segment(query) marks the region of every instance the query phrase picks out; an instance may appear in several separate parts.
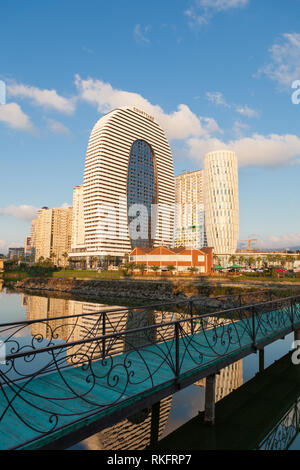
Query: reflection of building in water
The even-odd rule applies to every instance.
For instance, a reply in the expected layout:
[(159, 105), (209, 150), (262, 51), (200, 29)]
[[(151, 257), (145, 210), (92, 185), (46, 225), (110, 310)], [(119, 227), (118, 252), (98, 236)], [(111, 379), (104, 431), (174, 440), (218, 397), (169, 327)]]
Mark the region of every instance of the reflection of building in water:
[[(117, 332), (121, 335), (105, 340), (105, 353), (111, 355), (119, 354), (134, 349), (152, 344), (155, 340), (161, 338), (166, 340), (172, 336), (173, 328), (160, 328), (158, 333), (156, 329), (125, 334), (121, 333), (127, 330), (133, 330), (155, 324), (172, 321), (175, 317), (173, 312), (144, 309), (125, 308), (120, 306), (110, 306), (97, 303), (24, 295), (22, 299), (22, 304), (27, 307), (27, 321), (42, 320), (31, 325), (32, 336), (40, 335), (44, 338), (53, 339), (62, 339), (68, 342), (73, 342), (91, 339)], [(68, 357), (80, 353), (77, 359), (79, 361), (89, 358), (96, 360), (103, 356), (103, 341), (89, 342), (68, 348)], [(104, 317), (103, 311), (107, 312)], [(67, 316), (75, 316), (70, 318)], [(58, 319), (55, 317), (63, 317)]]
[[(216, 385), (215, 398), (216, 402), (228, 395), (233, 391), (243, 385), (243, 361), (241, 360), (232, 364), (221, 370), (219, 375), (216, 375)], [(206, 379), (202, 379), (194, 384), (205, 388), (206, 383)]]
[[(104, 331), (106, 336), (118, 332), (121, 336), (105, 339), (105, 354), (112, 355), (120, 354), (127, 351), (152, 344), (157, 337), (156, 329), (125, 334), (121, 334), (123, 332), (127, 330), (132, 330), (163, 322), (167, 322), (173, 319), (173, 312), (162, 312), (151, 310), (147, 308), (143, 309), (126, 308), (117, 306), (109, 306), (101, 304), (75, 301), (70, 301), (70, 315), (84, 315), (69, 323), (69, 332), (68, 334), (69, 342), (76, 341), (85, 340), (90, 338), (102, 336)], [(103, 354), (102, 345), (101, 341), (95, 350), (95, 343), (90, 342), (68, 349), (69, 355), (74, 354), (79, 350), (88, 357), (92, 355), (94, 360)], [(103, 312), (103, 310), (107, 312), (105, 315), (105, 325), (103, 324), (104, 320), (104, 316), (94, 312)]]
[[(151, 411), (147, 412), (141, 412), (130, 418), (124, 420), (116, 424), (109, 428), (105, 429), (84, 441), (84, 443), (88, 449), (107, 450), (118, 450), (122, 451), (127, 450), (142, 450), (150, 445), (151, 427)], [(162, 435), (169, 416), (172, 400), (172, 395), (160, 401), (160, 413), (158, 439), (160, 439)], [(146, 419), (142, 420), (146, 415)]]
[(45, 338), (51, 339), (55, 334), (57, 339), (66, 339), (68, 334), (68, 328), (65, 321), (63, 319), (50, 321), (52, 318), (69, 315), (69, 301), (64, 299), (42, 297), (36, 296), (23, 296), (21, 304), (27, 307), (27, 320), (32, 321), (45, 319), (47, 321), (32, 323), (31, 328), (31, 332), (33, 336), (40, 335)]
[(0, 293), (3, 289), (3, 283), (4, 281), (0, 279)]

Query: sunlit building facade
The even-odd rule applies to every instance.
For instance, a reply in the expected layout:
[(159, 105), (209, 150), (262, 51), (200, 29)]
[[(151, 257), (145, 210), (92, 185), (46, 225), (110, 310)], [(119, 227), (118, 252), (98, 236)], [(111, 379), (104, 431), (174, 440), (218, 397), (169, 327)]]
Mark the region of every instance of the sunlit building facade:
[(83, 201), (83, 185), (75, 187), (73, 191), (73, 202), (72, 225), (72, 234), (71, 249), (70, 256), (72, 257), (74, 254), (78, 256), (85, 256), (86, 249), (85, 246), (85, 229), (84, 224)]
[(44, 207), (38, 211), (37, 218), (32, 221), (31, 240), (36, 262), (41, 258), (53, 260), (56, 265), (66, 265), (66, 256), (71, 247), (72, 229), (72, 208), (55, 208), (51, 209)]
[(86, 256), (104, 257), (108, 255), (121, 258), (136, 246), (147, 248), (162, 245), (171, 246), (173, 242), (175, 193), (173, 163), (170, 148), (164, 132), (153, 117), (134, 107), (123, 107), (108, 113), (97, 122), (92, 131), (89, 141), (86, 158), (84, 176), (83, 197)]
[(208, 153), (205, 157), (204, 162), (204, 195), (205, 217), (207, 240), (208, 246), (214, 247), (214, 253), (222, 255), (229, 255), (236, 252), (239, 233), (239, 208), (238, 185), (238, 164), (236, 154), (231, 151), (225, 150)]
[(199, 249), (207, 246), (205, 226), (204, 197), (203, 193), (204, 175), (203, 169), (198, 171), (190, 172), (186, 172), (180, 175), (175, 178), (176, 205), (175, 226), (175, 246)]

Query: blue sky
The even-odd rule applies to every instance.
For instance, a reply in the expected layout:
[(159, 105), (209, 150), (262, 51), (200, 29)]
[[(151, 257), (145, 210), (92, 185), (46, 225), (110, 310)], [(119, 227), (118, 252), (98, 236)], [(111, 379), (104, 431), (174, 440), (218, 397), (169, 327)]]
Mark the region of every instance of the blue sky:
[(0, 203), (0, 253), (9, 246), (22, 245), (25, 235), (30, 234), (30, 220), (40, 206), (59, 207), (66, 203), (72, 204), (72, 187), (82, 183), (85, 154), (90, 131), (98, 118), (104, 113), (118, 106), (136, 104), (155, 116), (165, 129), (170, 142), (174, 159), (175, 173), (202, 168), (203, 156), (207, 151), (225, 147), (236, 151), (239, 159), (240, 213), (240, 238), (245, 239), (251, 234), (259, 234), (261, 246), (281, 247), (300, 245), (299, 209), (300, 189), (299, 181), (300, 169), (300, 106), (292, 103), (292, 83), (300, 78), (300, 0), (168, 0), (147, 2), (143, 0), (64, 0), (56, 1), (17, 0), (1, 4), (0, 51), (0, 79), (6, 82), (7, 102), (0, 107), (1, 196)]

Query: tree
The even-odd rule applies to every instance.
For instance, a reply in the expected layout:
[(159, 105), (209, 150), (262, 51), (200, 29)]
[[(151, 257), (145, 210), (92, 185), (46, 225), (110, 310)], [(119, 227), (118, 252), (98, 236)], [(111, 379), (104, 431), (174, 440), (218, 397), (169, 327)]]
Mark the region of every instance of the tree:
[(172, 275), (174, 273), (172, 272), (176, 269), (174, 265), (169, 265), (168, 264), (167, 269)]
[(159, 269), (159, 266), (155, 265), (151, 266), (150, 265), (150, 269), (156, 274)]
[(138, 267), (140, 271), (141, 275), (143, 275), (146, 270), (147, 267), (146, 264), (139, 264)]
[(198, 272), (198, 268), (194, 266), (192, 266), (188, 268), (188, 271), (193, 275)]
[(235, 264), (236, 260), (237, 260), (237, 256), (235, 255), (231, 255), (229, 259), (229, 262), (233, 264)]
[(135, 263), (131, 262), (127, 262), (123, 264), (123, 270), (124, 268), (127, 272), (130, 271), (130, 274), (133, 274), (133, 270), (134, 271), (136, 267)]
[(221, 263), (220, 258), (216, 255), (214, 253), (213, 257), (214, 263), (219, 265)]
[(69, 260), (68, 253), (66, 252), (65, 251), (62, 255), (64, 259), (64, 267), (66, 268), (67, 263)]
[(286, 261), (289, 267), (289, 269), (292, 269), (295, 261), (295, 257), (291, 255), (289, 255), (286, 257)]
[(111, 259), (111, 255), (106, 255), (106, 269), (108, 270), (110, 265)]
[(244, 266), (245, 262), (245, 257), (244, 256), (240, 256), (238, 260), (240, 265)]

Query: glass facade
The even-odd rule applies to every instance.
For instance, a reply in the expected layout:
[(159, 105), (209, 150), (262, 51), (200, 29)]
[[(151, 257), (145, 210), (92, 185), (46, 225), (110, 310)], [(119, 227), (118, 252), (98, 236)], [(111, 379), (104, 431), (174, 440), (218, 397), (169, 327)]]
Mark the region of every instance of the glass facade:
[[(127, 188), (127, 204), (129, 231), (132, 247), (150, 248), (152, 246), (151, 231), (151, 206), (156, 203), (156, 176), (154, 155), (150, 146), (145, 140), (136, 140), (131, 149), (128, 169)], [(137, 207), (132, 207), (138, 204), (143, 206), (140, 211)]]

